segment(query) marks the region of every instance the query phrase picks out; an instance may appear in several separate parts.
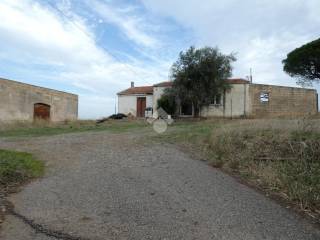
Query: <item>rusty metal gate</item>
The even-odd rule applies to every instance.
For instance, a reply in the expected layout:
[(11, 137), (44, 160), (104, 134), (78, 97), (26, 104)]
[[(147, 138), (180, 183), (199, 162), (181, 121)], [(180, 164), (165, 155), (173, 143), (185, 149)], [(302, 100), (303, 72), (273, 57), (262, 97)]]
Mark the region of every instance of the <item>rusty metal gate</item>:
[(38, 103), (34, 104), (34, 119), (39, 119), (50, 120), (50, 105), (45, 104), (41, 103)]

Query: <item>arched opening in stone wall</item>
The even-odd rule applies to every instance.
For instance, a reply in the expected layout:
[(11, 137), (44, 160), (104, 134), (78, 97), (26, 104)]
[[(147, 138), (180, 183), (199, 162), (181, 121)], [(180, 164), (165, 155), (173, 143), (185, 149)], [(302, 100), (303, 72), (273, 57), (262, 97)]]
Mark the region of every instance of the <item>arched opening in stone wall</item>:
[(42, 103), (35, 103), (34, 106), (34, 117), (35, 121), (37, 119), (50, 120), (50, 107), (51, 109), (50, 105), (49, 105)]

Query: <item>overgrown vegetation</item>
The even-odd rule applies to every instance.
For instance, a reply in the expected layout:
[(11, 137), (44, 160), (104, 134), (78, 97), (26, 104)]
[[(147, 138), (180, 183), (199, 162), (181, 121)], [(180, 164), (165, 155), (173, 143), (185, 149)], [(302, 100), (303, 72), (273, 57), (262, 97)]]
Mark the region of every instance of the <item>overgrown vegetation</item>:
[(171, 115), (175, 115), (176, 109), (176, 98), (174, 93), (172, 90), (172, 88), (168, 88), (164, 90), (164, 94), (161, 97), (157, 102), (158, 108), (162, 108), (166, 113)]
[(60, 134), (71, 133), (83, 132), (88, 131), (99, 131), (122, 132), (142, 128), (146, 126), (146, 123), (142, 121), (118, 120), (110, 120), (103, 123), (97, 125), (95, 121), (79, 121), (59, 123), (53, 123), (44, 121), (40, 121), (31, 123), (27, 122), (17, 122), (5, 124), (5, 123), (0, 124), (0, 137), (26, 137), (47, 136)]
[[(179, 143), (189, 148), (201, 159), (205, 158), (213, 166), (238, 175), (247, 181), (256, 185), (268, 192), (274, 193), (294, 203), (302, 209), (315, 216), (320, 216), (320, 119), (286, 120), (282, 119), (276, 120), (220, 120), (216, 119), (203, 121), (176, 121), (165, 133), (153, 135), (158, 140), (174, 143)], [(8, 126), (0, 125), (0, 136), (37, 136), (89, 131), (100, 131), (121, 132), (141, 130), (151, 133), (151, 127), (143, 121), (109, 121), (98, 125), (91, 121), (82, 121), (59, 124), (37, 123), (33, 124), (19, 123)], [(39, 175), (43, 171), (41, 165), (32, 164), (32, 155), (0, 150), (0, 183), (6, 183), (15, 179), (22, 180)]]
[(0, 187), (8, 187), (13, 185), (20, 184), (33, 178), (39, 177), (43, 175), (44, 169), (44, 163), (34, 158), (32, 154), (22, 152), (18, 152), (6, 150), (0, 150)]
[(217, 121), (206, 121), (175, 124), (168, 133), (159, 137), (162, 139), (170, 142), (179, 142), (185, 144), (189, 144), (204, 153), (210, 164), (217, 168), (221, 168), (233, 174), (240, 176), (247, 181), (258, 186), (268, 192), (275, 193), (279, 196), (289, 201), (294, 203), (302, 209), (319, 219), (320, 211), (320, 124), (319, 120), (244, 120), (226, 121), (221, 120)]
[(225, 80), (232, 76), (232, 64), (236, 59), (233, 54), (228, 55), (222, 54), (218, 48), (207, 47), (196, 49), (195, 47), (191, 47), (184, 52), (180, 52), (178, 60), (173, 65), (171, 69), (171, 75), (170, 77), (173, 81), (172, 90), (181, 103), (192, 103), (196, 116), (199, 116), (200, 110), (202, 106), (206, 106), (214, 101), (217, 96), (222, 94), (232, 86)]

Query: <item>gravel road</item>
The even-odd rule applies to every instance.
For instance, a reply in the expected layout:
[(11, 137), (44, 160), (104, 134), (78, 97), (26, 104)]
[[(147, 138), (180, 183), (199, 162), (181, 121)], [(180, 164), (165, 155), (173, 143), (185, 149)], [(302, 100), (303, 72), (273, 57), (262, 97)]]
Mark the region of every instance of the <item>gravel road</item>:
[(14, 204), (16, 213), (26, 219), (9, 214), (2, 228), (0, 238), (6, 240), (55, 240), (58, 234), (61, 239), (90, 239), (94, 240), (111, 239), (171, 239), (205, 239), (229, 240), (274, 239), (320, 239), (320, 231), (298, 215), (235, 180), (231, 177), (209, 166), (204, 162), (195, 160), (174, 146), (166, 144), (147, 142), (143, 134), (130, 133), (114, 134), (104, 132), (72, 134), (15, 140), (0, 140), (0, 148), (5, 148), (33, 152), (37, 157), (46, 160), (47, 171), (44, 177), (25, 186), (22, 191), (11, 196), (9, 200)]

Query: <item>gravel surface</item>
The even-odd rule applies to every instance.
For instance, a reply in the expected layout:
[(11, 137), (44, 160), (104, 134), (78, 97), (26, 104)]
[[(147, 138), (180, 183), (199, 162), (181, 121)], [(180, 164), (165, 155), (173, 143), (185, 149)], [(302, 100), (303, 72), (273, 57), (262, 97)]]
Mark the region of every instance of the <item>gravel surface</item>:
[[(12, 195), (9, 199), (14, 205), (17, 213), (48, 230), (64, 234), (77, 239), (90, 239), (94, 240), (111, 239), (185, 239), (249, 240), (254, 239), (320, 239), (320, 231), (301, 217), (232, 178), (200, 161), (196, 161), (172, 145), (148, 143), (142, 134), (113, 134), (104, 132), (61, 135), (48, 137), (31, 138), (23, 140), (0, 140), (0, 148), (5, 148), (33, 152), (37, 157), (46, 160), (47, 171), (44, 177), (29, 184), (20, 193)], [(16, 216), (9, 215), (2, 227), (0, 238), (6, 240), (56, 239), (34, 229)]]

